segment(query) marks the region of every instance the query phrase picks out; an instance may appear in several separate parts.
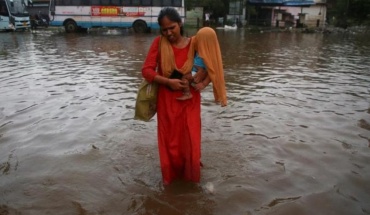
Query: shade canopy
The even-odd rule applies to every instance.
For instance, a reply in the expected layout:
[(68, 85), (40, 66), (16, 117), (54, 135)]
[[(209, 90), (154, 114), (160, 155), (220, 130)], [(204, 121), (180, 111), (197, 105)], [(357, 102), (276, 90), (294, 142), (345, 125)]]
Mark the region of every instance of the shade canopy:
[(248, 0), (248, 3), (253, 5), (268, 6), (310, 6), (315, 4), (314, 0)]

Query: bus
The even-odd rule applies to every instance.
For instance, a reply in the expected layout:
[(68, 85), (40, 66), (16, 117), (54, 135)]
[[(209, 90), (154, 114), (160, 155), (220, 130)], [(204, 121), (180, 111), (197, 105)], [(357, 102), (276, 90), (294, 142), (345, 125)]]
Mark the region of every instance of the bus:
[(91, 28), (100, 27), (127, 28), (132, 28), (137, 33), (143, 33), (148, 32), (152, 29), (159, 29), (159, 26), (157, 22), (157, 17), (161, 9), (168, 6), (174, 7), (179, 13), (184, 21), (185, 13), (184, 0), (50, 0), (49, 8), (50, 26), (64, 26), (66, 32), (69, 33)]
[(10, 30), (29, 29), (30, 27), (30, 19), (29, 14), (27, 10), (28, 0), (0, 0), (0, 30)]

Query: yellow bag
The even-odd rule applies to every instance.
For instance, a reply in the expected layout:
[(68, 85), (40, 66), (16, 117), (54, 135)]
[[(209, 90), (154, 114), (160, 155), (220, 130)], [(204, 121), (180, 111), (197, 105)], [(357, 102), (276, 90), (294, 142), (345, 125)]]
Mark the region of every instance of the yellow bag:
[(158, 88), (158, 84), (154, 82), (150, 83), (144, 79), (140, 85), (138, 90), (135, 107), (135, 114), (134, 119), (139, 120), (141, 120), (147, 122), (156, 114), (157, 96)]

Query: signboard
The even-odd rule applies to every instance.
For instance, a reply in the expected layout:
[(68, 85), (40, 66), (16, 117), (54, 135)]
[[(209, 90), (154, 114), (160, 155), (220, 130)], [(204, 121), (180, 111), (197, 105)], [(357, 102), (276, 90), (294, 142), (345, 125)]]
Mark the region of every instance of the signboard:
[(149, 8), (135, 7), (127, 7), (107, 6), (92, 6), (91, 8), (91, 12), (92, 16), (144, 16), (146, 12), (146, 10), (150, 10)]

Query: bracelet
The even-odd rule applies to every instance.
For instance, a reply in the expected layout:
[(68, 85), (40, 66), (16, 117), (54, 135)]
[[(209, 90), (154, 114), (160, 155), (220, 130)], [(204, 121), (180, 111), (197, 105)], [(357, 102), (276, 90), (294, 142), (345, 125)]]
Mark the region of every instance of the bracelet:
[(168, 79), (170, 78), (167, 78), (165, 84), (167, 87), (168, 85), (170, 80)]

